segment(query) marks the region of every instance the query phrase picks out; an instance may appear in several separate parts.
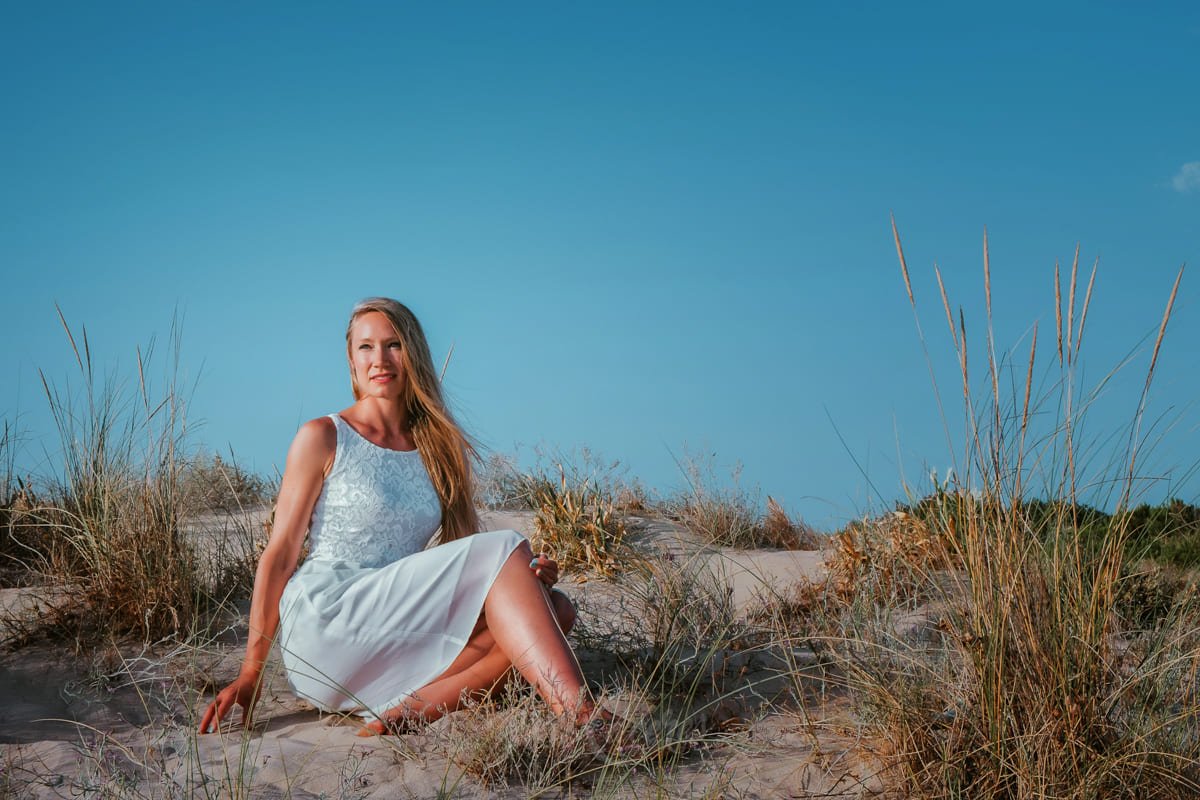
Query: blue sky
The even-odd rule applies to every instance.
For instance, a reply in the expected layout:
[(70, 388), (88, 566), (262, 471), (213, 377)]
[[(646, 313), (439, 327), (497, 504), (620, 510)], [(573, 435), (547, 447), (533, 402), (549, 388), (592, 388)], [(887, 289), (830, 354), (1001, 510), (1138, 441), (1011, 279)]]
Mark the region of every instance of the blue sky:
[[(687, 4), (116, 3), (5, 4), (0, 32), (0, 80), (6, 123), (0, 130), (0, 260), (5, 298), (0, 316), (0, 415), (24, 432), (18, 461), (31, 472), (53, 469), (55, 444), (37, 372), (66, 381), (73, 363), (53, 305), (88, 332), (98, 361), (115, 374), (132, 375), (135, 347), (167, 336), (176, 309), (183, 318), (182, 373), (196, 384), (190, 408), (196, 446), (229, 449), (261, 472), (278, 467), (298, 423), (349, 404), (342, 334), (352, 302), (371, 293), (399, 297), (420, 315), (438, 357), (455, 347), (446, 382), (462, 422), (495, 451), (590, 446), (664, 492), (684, 483), (671, 453), (712, 452), (721, 473), (742, 462), (742, 481), (828, 528), (901, 496), (901, 471), (911, 482), (951, 461), (891, 241), (890, 212), (900, 227), (928, 342), (954, 431), (959, 429), (953, 356), (931, 273), (936, 261), (977, 345), (983, 329), (981, 231), (989, 229), (998, 346), (1027, 348), (1030, 325), (1040, 321), (1040, 378), (1053, 345), (1052, 268), (1080, 246), (1084, 265), (1100, 260), (1081, 373), (1092, 384), (1132, 351), (1131, 366), (1107, 387), (1086, 421), (1098, 442), (1131, 419), (1154, 332), (1179, 265), (1200, 257), (1199, 9), (1193, 4), (1104, 2), (1055, 4)], [(1146, 463), (1152, 491), (1195, 498), (1199, 382), (1190, 352), (1200, 338), (1200, 279), (1185, 274), (1147, 413), (1175, 421)]]

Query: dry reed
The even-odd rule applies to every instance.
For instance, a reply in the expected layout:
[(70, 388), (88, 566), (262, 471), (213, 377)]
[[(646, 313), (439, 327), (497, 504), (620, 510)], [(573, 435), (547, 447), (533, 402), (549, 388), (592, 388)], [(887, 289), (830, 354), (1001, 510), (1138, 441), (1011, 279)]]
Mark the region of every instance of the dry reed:
[[(989, 393), (978, 399), (972, 389), (965, 318), (953, 312), (939, 274), (938, 282), (959, 365), (965, 422), (965, 446), (951, 481), (927, 501), (918, 520), (891, 517), (872, 525), (878, 547), (873, 551), (862, 534), (840, 538), (843, 580), (873, 576), (865, 585), (877, 616), (863, 615), (846, 629), (847, 679), (858, 695), (869, 730), (891, 745), (894, 783), (909, 797), (1033, 798), (1190, 797), (1200, 790), (1200, 719), (1194, 711), (1200, 653), (1188, 628), (1195, 613), (1184, 607), (1150, 639), (1123, 628), (1117, 606), (1126, 574), (1127, 515), (1141, 443), (1140, 423), (1178, 286), (1177, 278), (1159, 328), (1124, 459), (1117, 511), (1104, 536), (1089, 545), (1080, 534), (1080, 422), (1089, 398), (1077, 384), (1081, 343), (1095, 276), (1094, 269), (1081, 305), (1077, 305), (1078, 250), (1071, 268), (1065, 307), (1057, 267), (1055, 271), (1057, 382), (1049, 397), (1033, 395), (1036, 327), (1024, 376), (1013, 398), (1002, 395), (991, 317), (991, 268), (984, 234), (984, 285), (987, 307), (985, 354)], [(918, 645), (895, 638), (893, 619), (878, 601), (896, 603), (898, 585), (909, 600), (937, 602), (939, 613), (931, 634)], [(1033, 463), (1056, 499), (1035, 519), (1026, 500)], [(1060, 423), (1047, 434), (1033, 435), (1030, 420), (1048, 406), (1060, 408)], [(892, 222), (903, 279), (925, 348), (908, 268)], [(906, 535), (892, 535), (901, 522)]]

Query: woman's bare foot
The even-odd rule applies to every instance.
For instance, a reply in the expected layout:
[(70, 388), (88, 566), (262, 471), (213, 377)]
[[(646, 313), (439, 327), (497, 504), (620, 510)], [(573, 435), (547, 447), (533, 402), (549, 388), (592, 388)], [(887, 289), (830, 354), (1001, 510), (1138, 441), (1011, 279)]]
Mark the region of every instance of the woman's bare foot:
[(399, 716), (394, 719), (375, 719), (365, 723), (356, 735), (360, 737), (383, 736), (398, 736), (416, 732), (421, 726), (422, 721), (406, 716)]

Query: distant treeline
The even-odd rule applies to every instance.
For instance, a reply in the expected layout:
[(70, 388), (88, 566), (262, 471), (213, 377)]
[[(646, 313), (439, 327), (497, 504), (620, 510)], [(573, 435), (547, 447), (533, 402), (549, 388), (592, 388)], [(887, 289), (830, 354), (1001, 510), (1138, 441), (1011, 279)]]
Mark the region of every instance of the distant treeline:
[[(1073, 529), (1082, 543), (1095, 548), (1120, 526), (1128, 531), (1125, 555), (1132, 560), (1147, 559), (1184, 568), (1200, 567), (1200, 508), (1178, 499), (1169, 499), (1158, 505), (1143, 504), (1125, 512), (1113, 514), (1083, 504), (1057, 500), (1034, 499), (1022, 502), (1019, 515), (1004, 514), (1005, 520), (1019, 520), (1029, 533), (1041, 537)], [(897, 504), (897, 510), (909, 513), (927, 522), (946, 521), (951, 518), (980, 520), (983, 500), (967, 495), (939, 491), (911, 504)], [(966, 507), (967, 503), (977, 506), (973, 510)]]

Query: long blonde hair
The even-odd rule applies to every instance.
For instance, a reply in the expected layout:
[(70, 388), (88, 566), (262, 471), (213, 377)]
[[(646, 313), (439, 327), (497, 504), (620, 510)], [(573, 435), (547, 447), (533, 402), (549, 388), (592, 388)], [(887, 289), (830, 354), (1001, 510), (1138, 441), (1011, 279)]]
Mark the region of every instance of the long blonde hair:
[[(470, 438), (455, 421), (443, 398), (440, 381), (434, 366), (423, 329), (411, 310), (398, 301), (383, 297), (369, 297), (358, 302), (352, 311), (346, 333), (348, 359), (352, 326), (358, 317), (369, 312), (380, 312), (389, 319), (401, 341), (403, 365), (407, 376), (401, 398), (416, 446), (439, 497), (442, 513), (442, 525), (438, 537), (438, 542), (446, 542), (478, 532), (479, 522), (474, 503), (474, 484), (472, 461), (479, 461), (479, 456)], [(352, 390), (356, 401), (362, 397), (350, 364)]]

